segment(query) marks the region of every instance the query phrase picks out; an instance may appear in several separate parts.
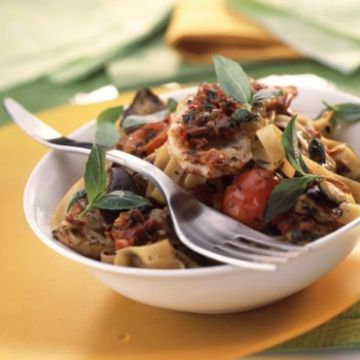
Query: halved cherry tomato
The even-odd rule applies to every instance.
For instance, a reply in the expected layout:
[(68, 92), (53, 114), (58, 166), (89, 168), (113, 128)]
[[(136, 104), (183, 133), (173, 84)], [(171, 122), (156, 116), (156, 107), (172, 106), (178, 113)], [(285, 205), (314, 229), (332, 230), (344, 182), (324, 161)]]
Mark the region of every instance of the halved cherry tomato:
[(223, 198), (222, 209), (224, 213), (235, 219), (256, 229), (260, 229), (264, 226), (263, 217), (267, 202), (274, 187), (279, 183), (279, 179), (271, 171), (258, 167), (246, 171), (233, 179), (233, 182), (227, 187)]

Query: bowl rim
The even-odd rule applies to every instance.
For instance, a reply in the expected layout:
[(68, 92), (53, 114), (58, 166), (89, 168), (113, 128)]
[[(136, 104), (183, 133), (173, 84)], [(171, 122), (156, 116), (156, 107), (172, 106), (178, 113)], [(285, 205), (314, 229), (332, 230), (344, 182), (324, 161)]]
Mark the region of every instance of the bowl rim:
[[(38, 176), (39, 170), (46, 164), (56, 151), (51, 149), (43, 156), (33, 169), (26, 183), (23, 198), (23, 206), (26, 219), (31, 229), (42, 242), (56, 252), (71, 260), (95, 269), (113, 273), (119, 273), (128, 275), (165, 278), (172, 277), (188, 277), (210, 275), (249, 271), (254, 272), (260, 272), (257, 270), (237, 267), (232, 265), (219, 265), (204, 267), (185, 269), (157, 269), (135, 268), (109, 264), (86, 257), (67, 247), (54, 239), (47, 236), (33, 219), (33, 213), (30, 199), (31, 197), (31, 190)], [(305, 245), (308, 251), (303, 256), (324, 246), (331, 243), (337, 239), (342, 235), (350, 231), (360, 225), (360, 217), (329, 234), (310, 243)], [(360, 102), (360, 98), (332, 87), (322, 88), (295, 85), (305, 90), (330, 91), (349, 98), (356, 102)], [(160, 95), (160, 98), (166, 99), (172, 96), (190, 93), (198, 87), (195, 86), (167, 92)], [(68, 135), (76, 137), (81, 134), (88, 128), (94, 125), (95, 120), (91, 120)], [(280, 265), (275, 271), (279, 271)]]

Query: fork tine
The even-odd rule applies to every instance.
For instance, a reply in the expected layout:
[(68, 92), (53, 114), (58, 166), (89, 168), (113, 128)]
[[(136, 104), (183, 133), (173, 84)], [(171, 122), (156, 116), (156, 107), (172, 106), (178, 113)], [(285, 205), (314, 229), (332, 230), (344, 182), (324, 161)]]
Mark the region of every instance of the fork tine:
[(224, 245), (229, 245), (233, 247), (251, 252), (256, 254), (263, 255), (279, 257), (283, 257), (290, 258), (298, 257), (300, 253), (299, 252), (291, 251), (293, 252), (287, 251), (280, 251), (263, 248), (252, 246), (240, 241), (241, 240), (229, 240), (224, 242)]
[[(271, 271), (276, 270), (277, 267), (276, 264), (262, 261), (257, 262), (245, 259), (246, 258), (238, 253), (234, 255), (228, 254), (222, 250), (214, 248), (215, 244), (206, 240), (210, 239), (209, 234), (205, 234), (204, 232), (193, 232), (191, 238), (183, 233), (179, 233), (180, 239), (185, 245), (194, 251), (214, 260), (224, 263), (244, 268), (256, 270), (267, 271)], [(218, 244), (219, 247), (221, 244)]]
[[(248, 242), (255, 245), (259, 245), (273, 248), (275, 252), (278, 251), (287, 252), (294, 255), (306, 251), (306, 250), (303, 246), (288, 244), (286, 242), (278, 240), (274, 238), (244, 226), (243, 224), (236, 222), (234, 227), (234, 220), (229, 219), (231, 223), (227, 224), (231, 226), (225, 226), (220, 228), (214, 225), (217, 223), (208, 222), (204, 227), (208, 232), (212, 234), (211, 239), (209, 239), (210, 242), (216, 244), (221, 244), (225, 241), (231, 241), (235, 244), (241, 242), (243, 238)], [(239, 224), (242, 231), (239, 233)], [(256, 238), (252, 233), (256, 233)], [(206, 238), (209, 238), (208, 234), (206, 234)]]
[[(304, 252), (308, 250), (303, 246), (293, 244), (289, 244), (284, 241), (278, 240), (275, 238), (262, 233), (251, 228), (221, 213), (217, 212), (210, 208), (207, 208), (206, 217), (211, 211), (214, 221), (209, 221), (208, 225), (215, 229), (220, 233), (224, 234), (223, 237), (227, 237), (228, 239), (232, 239), (243, 238), (255, 244), (263, 245), (271, 247), (278, 250), (289, 251)], [(214, 225), (220, 223), (222, 224), (221, 229), (216, 228)], [(215, 222), (215, 214), (218, 220)]]
[(286, 263), (288, 260), (288, 258), (283, 256), (274, 256), (268, 255), (270, 256), (256, 254), (254, 253), (246, 252), (242, 249), (236, 248), (238, 247), (228, 246), (230, 244), (226, 244), (222, 245), (217, 245), (213, 246), (213, 248), (229, 253), (234, 256), (239, 256), (243, 259), (249, 260), (250, 261), (263, 262), (263, 261), (271, 263)]
[(207, 234), (199, 232), (195, 241), (202, 246), (207, 246), (216, 247), (221, 246), (229, 246), (240, 250), (244, 253), (249, 253), (253, 255), (266, 256), (268, 260), (276, 258), (281, 262), (285, 262), (287, 258), (293, 258), (298, 256), (300, 252), (288, 251), (279, 251), (268, 249), (263, 247), (261, 248), (255, 245), (250, 245), (245, 243), (240, 240), (231, 240), (217, 236), (215, 240), (212, 236), (210, 240)]
[(244, 268), (255, 270), (269, 271), (273, 271), (277, 269), (277, 265), (272, 263), (263, 262), (259, 262), (250, 261), (246, 260), (238, 254), (231, 254), (227, 251), (223, 251), (222, 249), (211, 248), (211, 249), (206, 248), (203, 246), (200, 247), (192, 242), (189, 242), (187, 239), (183, 241), (188, 247), (197, 252), (205, 256), (223, 263), (225, 263)]
[(235, 235), (234, 240), (239, 239), (246, 239), (246, 240), (255, 244), (264, 245), (270, 247), (274, 249), (292, 252), (296, 252), (301, 253), (307, 251), (305, 247), (297, 245), (289, 244), (288, 245), (285, 241), (281, 241), (269, 236), (265, 236), (265, 238), (256, 238), (252, 236), (244, 235), (240, 235), (240, 234), (236, 236)]

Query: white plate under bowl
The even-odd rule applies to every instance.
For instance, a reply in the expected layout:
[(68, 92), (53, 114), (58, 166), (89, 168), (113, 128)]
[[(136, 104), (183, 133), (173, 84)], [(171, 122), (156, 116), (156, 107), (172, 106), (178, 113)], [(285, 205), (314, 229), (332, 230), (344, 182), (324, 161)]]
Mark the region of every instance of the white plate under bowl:
[[(50, 151), (42, 159), (34, 169), (27, 183), (24, 198), (24, 206), (26, 217), (33, 231), (45, 245), (67, 258), (82, 264), (99, 279), (117, 292), (137, 301), (162, 308), (200, 313), (221, 313), (239, 311), (260, 306), (278, 300), (305, 288), (317, 280), (348, 255), (355, 246), (360, 234), (360, 218), (333, 233), (312, 243), (310, 250), (303, 255), (279, 266), (276, 271), (260, 271), (238, 268), (226, 265), (205, 268), (176, 270), (163, 270), (130, 268), (105, 264), (80, 255), (53, 239), (51, 234), (50, 219), (55, 208), (69, 187), (82, 175), (86, 158), (82, 156)], [(278, 76), (264, 79), (264, 82), (276, 84), (294, 84), (298, 86), (299, 94), (292, 104), (292, 109), (311, 115), (317, 114), (322, 108), (322, 100), (332, 103), (349, 102), (359, 102), (358, 98), (339, 91), (329, 86), (320, 86), (315, 82), (300, 76)], [(360, 123), (343, 128), (337, 137), (352, 145), (359, 152)], [(74, 138), (84, 140), (92, 140), (94, 133), (94, 123), (92, 122), (70, 135)], [(178, 100), (193, 92), (194, 88), (169, 93), (163, 97), (172, 97)]]

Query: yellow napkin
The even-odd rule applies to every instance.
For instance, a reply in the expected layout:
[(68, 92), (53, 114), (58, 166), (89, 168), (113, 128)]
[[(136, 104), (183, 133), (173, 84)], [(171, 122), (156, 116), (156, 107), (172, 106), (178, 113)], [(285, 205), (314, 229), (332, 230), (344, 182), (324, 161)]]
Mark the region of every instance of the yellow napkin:
[(169, 25), (166, 36), (166, 41), (168, 45), (174, 48), (180, 53), (189, 61), (206, 61), (214, 54), (219, 54), (240, 60), (264, 60), (297, 58), (301, 56), (294, 50), (288, 47), (270, 34), (266, 30), (250, 20), (232, 13), (226, 6), (226, 0), (183, 0), (178, 2)]

